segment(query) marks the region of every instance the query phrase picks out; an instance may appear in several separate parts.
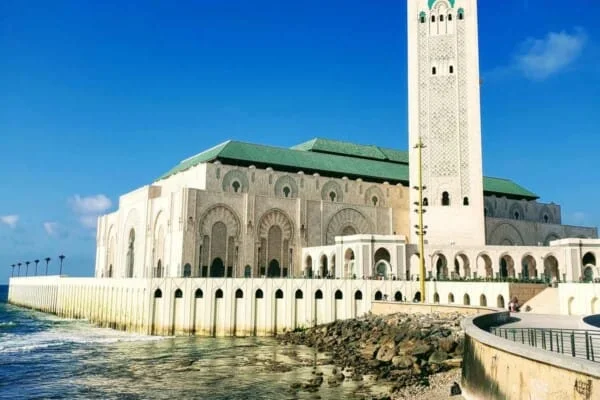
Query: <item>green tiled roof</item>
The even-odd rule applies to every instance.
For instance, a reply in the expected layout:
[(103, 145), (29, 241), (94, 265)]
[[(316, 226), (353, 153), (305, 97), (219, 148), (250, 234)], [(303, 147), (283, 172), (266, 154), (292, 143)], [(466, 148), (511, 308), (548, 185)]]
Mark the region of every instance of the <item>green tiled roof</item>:
[(403, 163), (408, 163), (408, 153), (392, 149), (383, 148), (373, 145), (362, 145), (349, 142), (332, 140), (320, 138), (316, 138), (292, 147), (292, 149), (308, 151), (334, 154), (378, 160)]
[[(317, 172), (325, 176), (339, 177), (346, 176), (352, 179), (361, 178), (367, 180), (409, 183), (408, 153), (376, 146), (366, 146), (324, 139), (314, 139), (289, 149), (234, 141), (225, 142), (185, 160), (158, 179), (163, 179), (202, 163), (218, 160), (225, 164), (264, 167), (269, 166), (277, 170), (296, 172), (302, 170), (307, 174)], [(537, 200), (538, 196), (510, 180), (484, 177), (484, 193), (488, 194)]]

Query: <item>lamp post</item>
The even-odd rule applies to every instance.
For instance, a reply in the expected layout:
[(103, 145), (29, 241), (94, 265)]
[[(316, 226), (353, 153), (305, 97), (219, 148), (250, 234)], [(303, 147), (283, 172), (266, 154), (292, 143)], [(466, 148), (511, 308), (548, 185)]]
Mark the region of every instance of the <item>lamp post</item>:
[(11, 277), (15, 276), (14, 275), (14, 269), (16, 265), (17, 264), (12, 264), (11, 266), (12, 268), (11, 273)]
[(26, 261), (25, 263), (26, 267), (26, 276), (28, 276), (28, 267), (31, 262), (30, 261)]
[(39, 259), (35, 259), (37, 260), (34, 260), (35, 264), (35, 274), (37, 277), (38, 271), (38, 264), (40, 260)]
[(67, 257), (61, 254), (59, 257), (60, 261), (60, 265), (59, 276), (63, 275), (62, 274), (62, 272), (63, 260)]
[(50, 257), (47, 257), (44, 259), (46, 263), (45, 275), (48, 275), (48, 265), (51, 259)]
[(20, 266), (23, 264), (19, 262), (18, 264), (17, 262), (18, 270), (18, 276), (20, 276)]
[(418, 186), (413, 188), (418, 191), (418, 201), (414, 204), (418, 206), (416, 211), (418, 215), (418, 225), (415, 226), (419, 240), (419, 259), (420, 267), (419, 271), (420, 281), (421, 303), (425, 303), (425, 273), (424, 250), (424, 236), (426, 233), (424, 224), (423, 223), (423, 215), (425, 211), (423, 208), (423, 191), (425, 188), (422, 181), (422, 150), (425, 146), (422, 141), (422, 139), (419, 135), (418, 143), (413, 147), (418, 149)]

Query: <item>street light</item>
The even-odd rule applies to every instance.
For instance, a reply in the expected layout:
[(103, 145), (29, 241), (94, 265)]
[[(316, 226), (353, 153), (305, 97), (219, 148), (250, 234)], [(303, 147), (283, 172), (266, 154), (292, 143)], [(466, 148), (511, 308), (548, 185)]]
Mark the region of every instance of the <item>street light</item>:
[(18, 276), (20, 276), (20, 266), (23, 264), (19, 262), (18, 264), (17, 262), (18, 270)]
[(11, 277), (15, 276), (14, 275), (14, 269), (16, 265), (17, 264), (12, 264), (11, 266), (12, 268), (11, 273)]
[(423, 223), (423, 215), (425, 211), (423, 208), (423, 189), (424, 191), (422, 172), (422, 150), (425, 146), (422, 141), (422, 139), (419, 135), (418, 143), (413, 147), (418, 149), (418, 186), (414, 187), (414, 189), (418, 190), (418, 202), (416, 202), (418, 207), (416, 211), (418, 214), (418, 225), (416, 225), (417, 231), (416, 233), (419, 238), (419, 255), (420, 271), (419, 275), (420, 281), (421, 302), (424, 303), (426, 298), (425, 293), (425, 273), (424, 250), (424, 235), (426, 234), (425, 227)]
[(48, 265), (51, 259), (50, 257), (47, 257), (44, 259), (46, 263), (45, 275), (48, 275)]
[(59, 276), (63, 275), (62, 274), (62, 272), (63, 260), (67, 257), (61, 254), (59, 257), (60, 261), (60, 265)]
[(37, 260), (34, 260), (35, 264), (35, 274), (37, 277), (38, 271), (38, 264), (40, 260), (39, 259), (35, 259)]
[(30, 261), (26, 261), (25, 263), (26, 267), (26, 276), (28, 276), (28, 267), (31, 262)]

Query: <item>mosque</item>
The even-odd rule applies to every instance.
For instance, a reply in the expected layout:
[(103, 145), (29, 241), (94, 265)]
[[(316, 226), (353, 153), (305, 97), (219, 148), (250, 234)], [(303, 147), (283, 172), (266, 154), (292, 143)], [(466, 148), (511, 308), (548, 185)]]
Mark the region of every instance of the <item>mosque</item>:
[[(426, 228), (425, 245), (427, 279), (448, 280), (505, 279), (559, 281), (595, 280), (598, 276), (596, 258), (600, 253), (597, 228), (562, 225), (560, 205), (540, 202), (538, 195), (510, 179), (483, 176), (482, 165), (477, 0), (412, 0), (408, 2), (408, 94), (409, 104), (408, 151), (385, 147), (318, 138), (286, 148), (261, 145), (230, 140), (185, 159), (151, 183), (120, 197), (118, 210), (98, 218), (96, 278), (226, 277), (367, 278), (414, 281), (419, 275), (415, 208), (422, 202), (416, 187), (421, 170), (424, 189), (422, 200)], [(420, 142), (422, 154), (420, 170), (418, 154)]]

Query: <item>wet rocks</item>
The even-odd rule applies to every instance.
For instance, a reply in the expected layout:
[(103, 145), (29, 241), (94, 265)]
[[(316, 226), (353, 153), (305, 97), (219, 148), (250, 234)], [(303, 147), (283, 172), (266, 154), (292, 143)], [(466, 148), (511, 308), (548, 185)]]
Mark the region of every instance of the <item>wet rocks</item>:
[(460, 327), (460, 322), (463, 317), (459, 314), (396, 314), (388, 316), (377, 316), (369, 315), (358, 319), (344, 320), (295, 332), (288, 332), (277, 337), (282, 344), (298, 344), (310, 346), (327, 353), (335, 367), (327, 378), (317, 376), (299, 386), (302, 390), (315, 391), (326, 381), (329, 386), (338, 386), (346, 380), (363, 381), (365, 385), (372, 382), (388, 384), (396, 391), (411, 385), (427, 386), (429, 375), (458, 368), (462, 365), (462, 357), (464, 346), (464, 335)]

